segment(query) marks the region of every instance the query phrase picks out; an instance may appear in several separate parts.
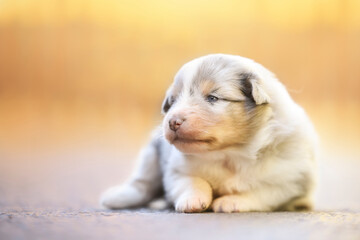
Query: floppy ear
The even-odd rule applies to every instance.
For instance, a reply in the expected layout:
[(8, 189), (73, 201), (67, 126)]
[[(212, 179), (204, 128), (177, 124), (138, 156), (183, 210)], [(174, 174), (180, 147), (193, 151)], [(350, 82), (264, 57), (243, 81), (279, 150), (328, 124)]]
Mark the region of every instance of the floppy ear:
[(259, 80), (252, 74), (241, 74), (241, 90), (246, 97), (251, 100), (258, 105), (269, 103), (270, 99), (270, 98), (263, 88), (262, 88), (260, 80)]
[(269, 103), (270, 99), (270, 98), (266, 92), (264, 90), (258, 80), (254, 79), (251, 79), (250, 81), (252, 85), (252, 95), (254, 99), (256, 104), (259, 105)]
[(173, 103), (173, 98), (171, 94), (172, 90), (172, 86), (167, 90), (165, 98), (163, 101), (162, 106), (162, 114), (166, 114), (171, 107), (171, 106)]
[(171, 106), (171, 101), (170, 97), (171, 98), (170, 96), (166, 96), (164, 100), (163, 99), (162, 108), (162, 114), (166, 114), (170, 108)]

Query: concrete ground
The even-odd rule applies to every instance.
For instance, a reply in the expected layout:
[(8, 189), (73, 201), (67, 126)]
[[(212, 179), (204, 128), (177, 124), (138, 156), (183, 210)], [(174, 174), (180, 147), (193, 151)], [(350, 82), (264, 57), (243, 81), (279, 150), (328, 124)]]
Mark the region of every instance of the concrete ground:
[(86, 146), (83, 150), (69, 148), (68, 151), (33, 154), (8, 154), (4, 151), (0, 152), (1, 159), (0, 168), (0, 239), (108, 239), (112, 238), (123, 239), (360, 239), (360, 175), (358, 171), (360, 164), (356, 155), (352, 155), (342, 162), (338, 161), (339, 156), (327, 153), (321, 159), (319, 166), (320, 178), (315, 212), (294, 213), (290, 212), (222, 214), (207, 213), (195, 214), (178, 214), (171, 210), (157, 211), (146, 209), (115, 211), (102, 210), (98, 205), (98, 197), (104, 189), (124, 179), (131, 170), (136, 153), (136, 149), (128, 151), (128, 155), (112, 152), (105, 147)]
[(264, 213), (216, 214), (212, 213), (194, 214), (178, 214), (170, 211), (162, 212), (154, 212), (147, 210), (110, 212), (93, 209), (79, 210), (41, 210), (7, 209), (0, 214), (0, 233), (1, 239), (130, 239), (209, 239), (331, 239), (360, 239), (360, 213), (343, 211), (337, 212), (322, 212), (296, 213), (286, 212)]

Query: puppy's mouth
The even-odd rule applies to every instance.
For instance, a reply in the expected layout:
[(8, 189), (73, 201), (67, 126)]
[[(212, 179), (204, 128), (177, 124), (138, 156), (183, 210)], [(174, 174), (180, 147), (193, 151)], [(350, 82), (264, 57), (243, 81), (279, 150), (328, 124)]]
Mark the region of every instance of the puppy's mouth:
[(182, 144), (202, 144), (206, 143), (208, 144), (212, 142), (214, 140), (210, 139), (196, 139), (184, 138), (176, 136), (173, 140), (172, 143), (175, 144), (177, 143)]

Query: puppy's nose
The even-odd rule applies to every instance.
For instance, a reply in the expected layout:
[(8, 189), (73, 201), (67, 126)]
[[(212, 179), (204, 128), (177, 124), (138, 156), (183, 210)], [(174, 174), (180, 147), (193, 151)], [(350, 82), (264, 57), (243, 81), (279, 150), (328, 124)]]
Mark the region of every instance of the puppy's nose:
[(185, 120), (185, 119), (178, 117), (174, 117), (170, 119), (169, 122), (169, 126), (171, 130), (176, 131), (177, 131)]

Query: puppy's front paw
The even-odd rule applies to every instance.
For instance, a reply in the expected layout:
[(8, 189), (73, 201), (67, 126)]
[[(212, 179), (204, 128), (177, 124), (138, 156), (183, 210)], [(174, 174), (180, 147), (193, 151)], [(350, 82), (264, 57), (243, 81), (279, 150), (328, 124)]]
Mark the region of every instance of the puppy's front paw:
[(175, 209), (177, 212), (192, 213), (202, 212), (204, 211), (210, 206), (212, 198), (206, 194), (200, 193), (196, 193), (194, 194), (185, 194), (181, 195), (179, 199), (175, 202)]
[(215, 212), (229, 213), (240, 212), (246, 211), (242, 203), (241, 198), (240, 196), (228, 195), (230, 196), (223, 196), (218, 198), (214, 200), (212, 206), (212, 210)]

